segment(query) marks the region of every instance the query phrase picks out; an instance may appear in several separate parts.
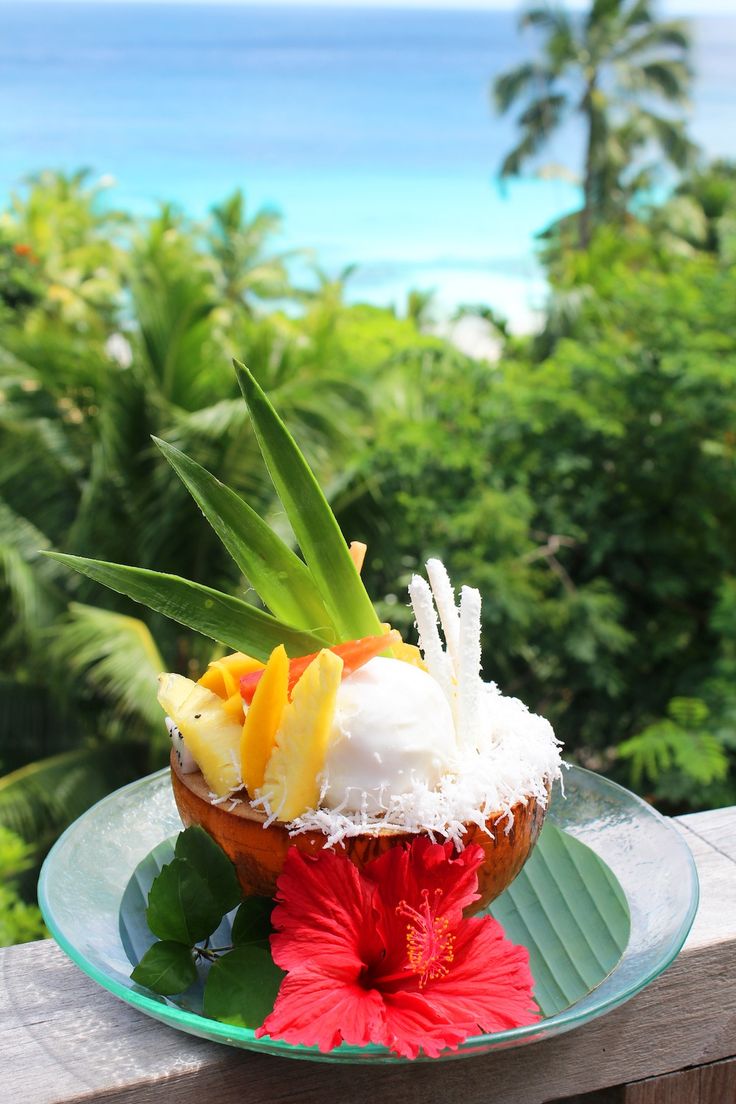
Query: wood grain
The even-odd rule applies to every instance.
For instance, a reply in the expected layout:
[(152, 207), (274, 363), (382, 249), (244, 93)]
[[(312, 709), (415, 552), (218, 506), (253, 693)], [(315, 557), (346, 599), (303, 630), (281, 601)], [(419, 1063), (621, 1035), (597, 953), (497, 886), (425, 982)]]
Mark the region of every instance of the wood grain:
[[(460, 1061), (383, 1067), (345, 1066), (290, 1061), (215, 1045), (183, 1034), (142, 1016), (95, 985), (75, 968), (50, 941), (0, 950), (0, 1098), (4, 1104), (79, 1104), (92, 1101), (189, 1104), (370, 1104), (383, 1100), (414, 1104), (538, 1104), (731, 1058), (736, 1054), (736, 863), (728, 853), (736, 844), (736, 807), (725, 818), (723, 811), (684, 818), (680, 826), (695, 855), (701, 880), (701, 906), (688, 942), (678, 959), (659, 979), (626, 1005), (576, 1031), (526, 1047)], [(728, 1096), (703, 1104), (733, 1104)], [(732, 1077), (726, 1068), (711, 1077)], [(715, 833), (718, 850), (708, 841)]]
[[(621, 1104), (701, 1104), (700, 1088), (701, 1084), (701, 1070), (695, 1069), (671, 1074), (661, 1078), (643, 1081), (627, 1086), (624, 1090)], [(724, 1100), (717, 1104), (725, 1104)]]
[(700, 1070), (701, 1075), (700, 1088), (700, 1104), (733, 1104), (736, 1100), (736, 1060), (716, 1063)]
[(720, 851), (736, 863), (736, 835), (733, 830), (733, 807), (710, 811), (706, 813), (684, 815), (678, 819), (683, 826), (701, 838), (715, 849)]

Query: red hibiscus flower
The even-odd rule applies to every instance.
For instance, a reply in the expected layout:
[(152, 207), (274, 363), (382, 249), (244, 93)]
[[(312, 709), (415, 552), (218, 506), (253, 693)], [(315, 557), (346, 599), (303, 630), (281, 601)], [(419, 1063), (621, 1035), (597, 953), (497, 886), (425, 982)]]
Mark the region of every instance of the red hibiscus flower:
[(393, 847), (360, 871), (345, 857), (328, 850), (307, 857), (292, 846), (277, 885), (277, 903), (272, 920), (277, 932), (270, 938), (274, 961), (287, 972), (272, 1012), (257, 1033), (328, 1051), (344, 1042), (353, 1045), (382, 1044), (402, 1056), (415, 1058), (420, 1050), (434, 1058), (445, 1048), (455, 1048), (472, 1033), (498, 1031), (535, 1022), (540, 1017), (532, 998), (533, 983), (526, 949), (508, 942), (499, 924), (489, 916), (463, 919), (463, 909), (477, 899), (477, 870), (485, 856), (477, 844), (454, 857), (452, 844), (435, 844), (420, 836), (411, 845)]

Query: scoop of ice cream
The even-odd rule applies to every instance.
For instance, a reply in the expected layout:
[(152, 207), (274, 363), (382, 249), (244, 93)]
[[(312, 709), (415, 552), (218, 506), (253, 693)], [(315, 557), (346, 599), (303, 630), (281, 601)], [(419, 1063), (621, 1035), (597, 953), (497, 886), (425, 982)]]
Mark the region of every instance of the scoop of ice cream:
[(426, 672), (405, 662), (378, 656), (343, 681), (338, 694), (331, 739), (323, 773), (327, 791), (322, 803), (324, 807), (349, 812), (365, 808), (369, 814), (379, 813), (387, 795), (407, 793), (418, 783), (433, 789), (455, 766), (457, 746), (451, 710), (438, 683)]

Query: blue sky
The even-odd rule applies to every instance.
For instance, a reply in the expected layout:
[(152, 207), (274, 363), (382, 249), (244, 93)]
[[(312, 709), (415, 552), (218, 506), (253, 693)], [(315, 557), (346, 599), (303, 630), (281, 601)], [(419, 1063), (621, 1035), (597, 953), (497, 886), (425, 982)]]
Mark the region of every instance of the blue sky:
[[(517, 0), (392, 0), (277, 0), (277, 2), (298, 5), (321, 5), (339, 7), (424, 7), (447, 8), (457, 7), (492, 10), (497, 9), (520, 9), (523, 5)], [(724, 14), (733, 15), (735, 9), (734, 0), (665, 0), (660, 6), (661, 14)], [(158, 2), (181, 3), (221, 3), (244, 4), (256, 2), (267, 3), (269, 0), (156, 0)], [(567, 7), (587, 7), (586, 0), (568, 0)], [(81, 2), (101, 4), (121, 2), (119, 0), (81, 0)], [(45, 0), (44, 2), (65, 3), (69, 0)], [(151, 2), (151, 0), (130, 0), (130, 2), (143, 3)], [(25, 0), (26, 4), (36, 0)]]

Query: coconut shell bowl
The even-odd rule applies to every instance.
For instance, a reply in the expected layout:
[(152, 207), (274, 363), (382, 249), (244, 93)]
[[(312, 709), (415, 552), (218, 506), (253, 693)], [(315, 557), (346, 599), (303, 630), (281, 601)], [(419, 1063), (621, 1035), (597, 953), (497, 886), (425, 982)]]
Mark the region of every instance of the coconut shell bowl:
[[(289, 848), (293, 846), (306, 853), (316, 853), (324, 847), (325, 839), (323, 833), (312, 831), (290, 836), (284, 823), (274, 822), (264, 828), (266, 815), (243, 801), (231, 808), (210, 803), (208, 787), (201, 773), (181, 774), (172, 753), (171, 764), (171, 781), (179, 814), (185, 826), (196, 824), (205, 829), (234, 863), (244, 894), (272, 897)], [(478, 843), (485, 851), (485, 860), (478, 873), (480, 898), (467, 912), (472, 913), (480, 911), (503, 892), (518, 875), (536, 843), (547, 809), (536, 797), (529, 797), (525, 803), (519, 802), (512, 807), (513, 821), (509, 831), (505, 813), (491, 814), (486, 823), (489, 831), (483, 831), (476, 825), (469, 825), (464, 838), (465, 844)], [(411, 841), (412, 833), (391, 830), (372, 832), (344, 839), (345, 855), (360, 868), (392, 846)]]

